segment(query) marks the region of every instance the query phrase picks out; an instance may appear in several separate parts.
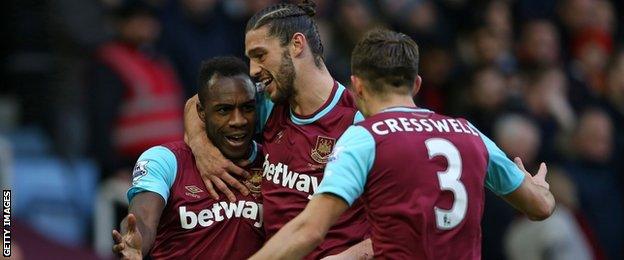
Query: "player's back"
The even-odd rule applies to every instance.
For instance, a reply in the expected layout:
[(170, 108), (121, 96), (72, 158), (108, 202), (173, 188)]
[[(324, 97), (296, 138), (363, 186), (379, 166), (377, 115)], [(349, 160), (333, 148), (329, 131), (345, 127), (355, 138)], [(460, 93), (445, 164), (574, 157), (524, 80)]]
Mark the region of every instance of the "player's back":
[(477, 130), (471, 127), (465, 119), (454, 119), (422, 109), (404, 108), (395, 108), (375, 115), (358, 124), (366, 129), (373, 137), (376, 148), (371, 170), (368, 175), (363, 198), (370, 222), (373, 228), (372, 235), (375, 257), (398, 259), (481, 259), (481, 234), (480, 225), (484, 204), (484, 181), (488, 165), (488, 152)]

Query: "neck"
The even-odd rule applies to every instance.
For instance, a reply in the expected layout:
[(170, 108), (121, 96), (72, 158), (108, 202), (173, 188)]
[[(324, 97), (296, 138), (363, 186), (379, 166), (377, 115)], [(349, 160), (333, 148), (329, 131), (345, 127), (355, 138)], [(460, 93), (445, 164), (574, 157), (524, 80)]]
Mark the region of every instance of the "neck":
[(323, 63), (321, 64), (321, 68), (319, 68), (312, 62), (308, 62), (301, 65), (300, 73), (297, 74), (294, 84), (294, 86), (296, 93), (290, 103), (292, 111), (300, 115), (310, 115), (317, 111), (329, 98), (334, 84), (334, 80)]
[(244, 157), (239, 159), (226, 158), (232, 161), (237, 165), (241, 167), (247, 166), (248, 165), (252, 163), (252, 160), (249, 160), (254, 150), (255, 143), (252, 141), (250, 145), (248, 147)]
[(409, 95), (390, 94), (383, 98), (373, 98), (365, 101), (367, 104), (368, 111), (370, 116), (377, 114), (388, 108), (397, 107), (416, 107), (412, 97)]

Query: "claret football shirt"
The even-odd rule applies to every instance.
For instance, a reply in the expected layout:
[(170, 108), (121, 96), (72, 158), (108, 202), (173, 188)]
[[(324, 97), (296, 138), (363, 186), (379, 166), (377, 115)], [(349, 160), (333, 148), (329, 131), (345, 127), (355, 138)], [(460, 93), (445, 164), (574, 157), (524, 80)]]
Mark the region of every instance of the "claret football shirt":
[(372, 116), (354, 126), (350, 127), (338, 141), (326, 168), (324, 178), (317, 190), (317, 194), (328, 193), (342, 198), (351, 206), (359, 196), (363, 200), (372, 228), (371, 237), (376, 258), (393, 259), (481, 259), (481, 232), (480, 225), (484, 204), (484, 186), (502, 196), (519, 188), (525, 176), (490, 139), (481, 133), (466, 120), (447, 117), (422, 108), (394, 107)]
[(213, 199), (207, 191), (195, 163), (195, 159), (189, 147), (183, 142), (176, 142), (150, 148), (140, 156), (133, 172), (133, 183), (127, 194), (129, 202), (140, 192), (153, 192), (159, 194), (166, 204), (161, 216), (156, 238), (150, 254), (154, 259), (246, 259), (262, 247), (264, 240), (262, 213), (263, 209), (260, 191), (261, 166), (262, 162), (261, 147), (254, 142), (253, 152), (249, 159), (252, 163), (245, 169), (253, 175), (250, 179), (240, 180), (250, 188), (251, 194), (246, 197), (235, 191), (237, 202), (230, 202), (222, 193), (219, 200)]

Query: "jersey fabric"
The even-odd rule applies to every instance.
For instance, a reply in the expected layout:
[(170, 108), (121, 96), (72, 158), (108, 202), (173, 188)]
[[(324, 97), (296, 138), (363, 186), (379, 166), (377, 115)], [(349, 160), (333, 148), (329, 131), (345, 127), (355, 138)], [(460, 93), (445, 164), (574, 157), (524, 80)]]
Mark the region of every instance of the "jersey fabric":
[(149, 191), (159, 194), (166, 203), (159, 222), (156, 238), (150, 254), (155, 259), (246, 259), (259, 250), (264, 242), (264, 233), (262, 229), (262, 203), (259, 191), (262, 157), (258, 156), (260, 147), (255, 144), (250, 160), (254, 162), (246, 170), (253, 174), (251, 180), (240, 180), (247, 185), (257, 184), (258, 189), (249, 188), (252, 192), (248, 197), (236, 192), (237, 202), (229, 202), (222, 193), (219, 200), (212, 199), (206, 190), (190, 148), (183, 142), (175, 142), (151, 148), (142, 154), (135, 167), (133, 175), (133, 184), (127, 194), (130, 202), (137, 193)]
[[(328, 100), (317, 112), (305, 117), (294, 114), (290, 109), (289, 104), (273, 104), (267, 100), (263, 100), (264, 106), (260, 106), (260, 122), (265, 122), (263, 134), (265, 157), (263, 166), (262, 193), (264, 204), (264, 210), (265, 230), (268, 238), (275, 234), (280, 228), (303, 211), (322, 179), (327, 160), (337, 140), (350, 125), (362, 118), (355, 105), (355, 101), (345, 87), (335, 82)], [(367, 222), (361, 202), (355, 202), (353, 206), (341, 216), (337, 222), (329, 231), (324, 242), (305, 258), (316, 259), (326, 256), (339, 253), (367, 238), (370, 232), (370, 227)]]
[(325, 176), (317, 192), (333, 194), (343, 199), (350, 205), (359, 197), (363, 199), (372, 229), (371, 236), (375, 258), (394, 259), (481, 259), (481, 230), (480, 225), (484, 204), (484, 186), (500, 195), (508, 194), (518, 188), (524, 179), (524, 175), (495, 144), (464, 119), (456, 119), (437, 114), (425, 109), (397, 107), (385, 110), (349, 128), (339, 140), (326, 168)]

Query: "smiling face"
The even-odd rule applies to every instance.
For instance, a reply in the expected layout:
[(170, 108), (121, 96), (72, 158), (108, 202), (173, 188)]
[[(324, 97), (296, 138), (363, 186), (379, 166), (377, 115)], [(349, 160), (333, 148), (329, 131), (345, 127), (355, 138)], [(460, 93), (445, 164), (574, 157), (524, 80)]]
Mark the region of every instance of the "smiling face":
[(223, 154), (227, 158), (231, 160), (238, 160), (245, 159), (249, 155), (254, 129), (256, 117), (254, 89), (251, 82), (247, 76), (243, 75), (228, 77), (214, 75), (209, 82), (209, 90), (204, 100), (203, 105), (198, 104), (197, 109), (200, 117), (205, 124), (206, 131), (208, 136), (212, 142)]
[(266, 26), (247, 32), (245, 42), (245, 52), (250, 60), (250, 75), (257, 80), (264, 84), (266, 92), (274, 103), (282, 103), (295, 96), (294, 83), (296, 74), (293, 62), (287, 48), (280, 45), (279, 39), (269, 36), (267, 26)]

